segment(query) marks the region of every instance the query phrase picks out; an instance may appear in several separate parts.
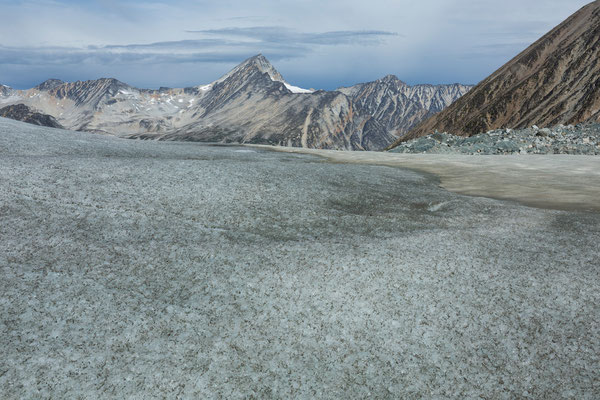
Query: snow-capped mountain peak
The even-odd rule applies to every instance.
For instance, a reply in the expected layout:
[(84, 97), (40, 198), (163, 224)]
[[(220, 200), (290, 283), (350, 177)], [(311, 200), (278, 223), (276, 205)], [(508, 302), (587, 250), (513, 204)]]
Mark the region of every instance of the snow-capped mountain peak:
[(305, 89), (289, 84), (268, 60), (261, 54), (260, 54), (247, 59), (228, 73), (210, 85), (204, 86), (200, 90), (208, 90), (218, 83), (220, 83), (233, 77), (242, 75), (247, 76), (252, 72), (258, 71), (260, 73), (268, 75), (272, 81), (283, 83), (286, 88), (292, 93), (299, 94), (306, 94), (313, 93), (313, 90)]

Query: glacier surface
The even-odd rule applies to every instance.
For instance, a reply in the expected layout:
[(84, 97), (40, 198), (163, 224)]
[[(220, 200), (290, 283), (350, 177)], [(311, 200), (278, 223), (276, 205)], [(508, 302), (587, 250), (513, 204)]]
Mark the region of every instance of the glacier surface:
[(531, 208), (511, 202), (454, 194), (439, 187), (436, 177), (398, 168), (329, 162), (314, 156), (185, 143), (138, 141), (30, 126), (0, 118), (0, 398), (472, 398), (598, 398), (600, 361), (600, 214)]

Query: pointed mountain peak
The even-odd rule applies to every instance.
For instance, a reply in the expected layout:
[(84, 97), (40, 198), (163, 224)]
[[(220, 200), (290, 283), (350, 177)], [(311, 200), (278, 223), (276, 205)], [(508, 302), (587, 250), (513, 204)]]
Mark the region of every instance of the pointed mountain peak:
[(289, 92), (296, 94), (309, 94), (315, 91), (311, 89), (305, 89), (288, 84), (283, 77), (274, 67), (261, 53), (246, 60), (211, 85), (203, 86), (199, 87), (200, 90), (209, 90), (214, 85), (225, 81), (232, 78), (240, 82), (245, 82), (248, 78), (257, 79), (257, 76), (267, 74), (271, 81), (282, 83)]
[(34, 88), (35, 89), (42, 91), (46, 91), (51, 90), (57, 87), (58, 86), (63, 85), (65, 82), (59, 79), (48, 79)]
[(403, 85), (407, 86), (407, 84), (401, 80), (395, 75), (391, 74), (389, 74), (382, 78), (378, 80), (378, 81), (382, 83), (389, 84)]
[(262, 55), (263, 54), (258, 54), (243, 61), (240, 65), (249, 65), (254, 66), (258, 68), (274, 68), (267, 58)]
[(269, 63), (269, 61), (267, 59), (263, 54), (260, 53), (247, 59), (243, 62), (242, 63), (242, 64), (246, 63), (255, 62)]
[(237, 66), (227, 74), (218, 80), (217, 82), (222, 82), (230, 77), (242, 72), (246, 74), (250, 72), (257, 71), (264, 74), (265, 73), (270, 76), (271, 80), (281, 82), (285, 82), (283, 77), (281, 75), (273, 66), (261, 53), (257, 55), (247, 59)]
[(392, 74), (389, 74), (387, 75), (381, 79), (379, 80), (384, 81), (399, 81), (399, 79), (396, 75)]
[(250, 67), (256, 69), (262, 73), (266, 73), (270, 76), (272, 80), (277, 81), (284, 82), (284, 79), (281, 75), (275, 68), (268, 60), (268, 59), (261, 54), (255, 56), (248, 59), (241, 64), (241, 66)]

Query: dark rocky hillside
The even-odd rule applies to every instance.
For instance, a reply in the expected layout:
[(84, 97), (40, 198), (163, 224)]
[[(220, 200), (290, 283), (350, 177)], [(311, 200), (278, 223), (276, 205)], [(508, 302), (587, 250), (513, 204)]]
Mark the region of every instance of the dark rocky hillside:
[(20, 121), (36, 125), (57, 128), (63, 128), (53, 116), (36, 112), (32, 110), (24, 104), (17, 104), (15, 105), (11, 105), (0, 109), (0, 117), (2, 117)]

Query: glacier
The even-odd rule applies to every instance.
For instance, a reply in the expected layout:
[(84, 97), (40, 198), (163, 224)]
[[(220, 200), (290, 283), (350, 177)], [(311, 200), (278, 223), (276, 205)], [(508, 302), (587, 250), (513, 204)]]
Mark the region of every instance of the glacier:
[(462, 195), (443, 189), (437, 176), (396, 167), (332, 162), (316, 155), (283, 153), (248, 147), (141, 141), (46, 128), (0, 119), (0, 395), (4, 398), (463, 398), (565, 397), (594, 398), (600, 396), (596, 373), (600, 368), (600, 326), (599, 265), (600, 213), (528, 207), (512, 201)]

